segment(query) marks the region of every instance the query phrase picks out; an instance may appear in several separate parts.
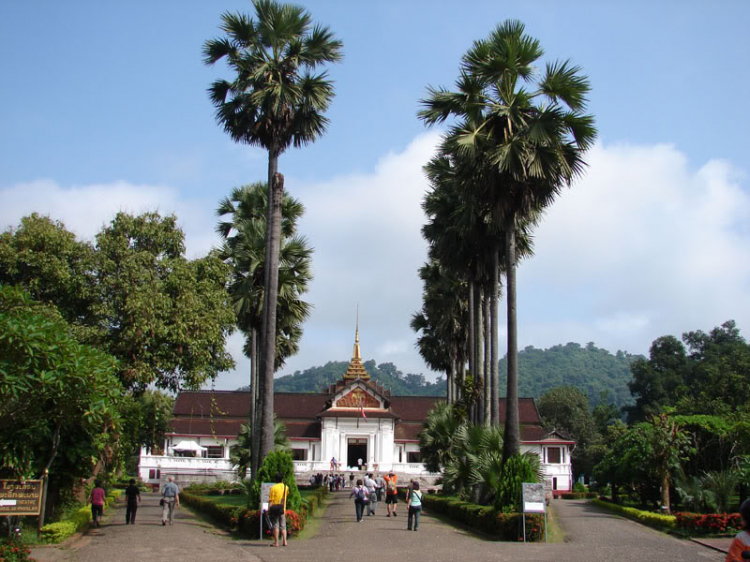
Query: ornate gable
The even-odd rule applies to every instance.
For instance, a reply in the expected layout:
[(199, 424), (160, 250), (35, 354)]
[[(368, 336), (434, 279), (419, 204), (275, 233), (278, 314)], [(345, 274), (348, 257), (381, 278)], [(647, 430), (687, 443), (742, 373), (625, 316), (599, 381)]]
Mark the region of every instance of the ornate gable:
[(333, 402), (333, 407), (340, 407), (357, 408), (361, 405), (365, 408), (381, 408), (381, 402), (374, 396), (362, 388), (358, 386), (345, 394)]

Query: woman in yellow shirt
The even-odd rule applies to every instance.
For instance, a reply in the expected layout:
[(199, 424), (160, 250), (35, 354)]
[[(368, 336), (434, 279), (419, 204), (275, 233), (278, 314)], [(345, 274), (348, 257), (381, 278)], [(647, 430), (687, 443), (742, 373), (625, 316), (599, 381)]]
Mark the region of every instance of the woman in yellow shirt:
[(273, 526), (274, 543), (269, 546), (278, 547), (279, 529), (281, 529), (282, 539), (283, 546), (287, 546), (287, 540), (286, 519), (285, 515), (286, 509), (286, 502), (289, 492), (289, 487), (283, 483), (283, 473), (277, 473), (275, 477), (276, 484), (270, 488), (269, 495), (269, 517)]

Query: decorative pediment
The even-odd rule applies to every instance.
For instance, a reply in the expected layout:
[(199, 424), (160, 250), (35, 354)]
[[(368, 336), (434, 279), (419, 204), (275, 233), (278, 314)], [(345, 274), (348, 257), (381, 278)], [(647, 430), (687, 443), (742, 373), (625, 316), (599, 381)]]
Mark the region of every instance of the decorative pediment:
[(380, 401), (374, 396), (362, 388), (357, 386), (334, 401), (333, 407), (344, 408), (344, 407), (355, 408), (362, 406), (365, 408), (381, 408), (382, 406)]

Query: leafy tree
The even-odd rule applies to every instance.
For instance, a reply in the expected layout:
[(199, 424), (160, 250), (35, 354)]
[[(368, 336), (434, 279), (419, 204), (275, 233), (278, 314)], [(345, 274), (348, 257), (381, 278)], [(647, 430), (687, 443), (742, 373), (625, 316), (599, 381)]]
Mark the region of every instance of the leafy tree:
[(529, 457), (521, 454), (517, 454), (505, 460), (502, 469), (502, 477), (499, 483), (497, 495), (495, 499), (495, 508), (501, 511), (506, 511), (516, 513), (521, 512), (521, 504), (522, 483), (534, 483), (539, 482), (538, 469), (536, 470)]
[(421, 457), (426, 469), (431, 472), (436, 473), (455, 460), (454, 444), (458, 430), (464, 422), (457, 416), (453, 407), (448, 404), (437, 404), (428, 414), (423, 430), (420, 434), (419, 442)]
[(204, 61), (210, 65), (224, 59), (234, 74), (232, 81), (216, 80), (209, 89), (210, 98), (216, 109), (217, 120), (234, 141), (262, 147), (268, 151), (268, 209), (266, 233), (266, 269), (263, 312), (262, 353), (263, 406), (261, 451), (264, 457), (273, 447), (273, 393), (276, 344), (276, 301), (278, 293), (278, 272), (281, 220), (280, 202), (283, 191), (283, 177), (278, 174), (278, 157), (291, 145), (299, 147), (316, 140), (325, 132), (327, 121), (323, 114), (327, 110), (333, 95), (333, 86), (324, 73), (316, 75), (310, 73), (322, 64), (340, 60), (342, 45), (326, 27), (313, 26), (310, 14), (302, 8), (269, 0), (254, 0), (256, 20), (241, 14), (226, 13), (222, 16), (224, 37), (207, 41), (204, 46)]
[(98, 235), (99, 269), (97, 277), (100, 287), (107, 333), (101, 344), (105, 350), (119, 358), (119, 376), (125, 388), (141, 392), (151, 384), (174, 391), (183, 387), (198, 388), (207, 380), (232, 367), (234, 363), (225, 349), (225, 339), (235, 321), (225, 287), (228, 280), (228, 267), (214, 254), (193, 260), (184, 258), (184, 236), (174, 216), (162, 217), (157, 213), (146, 213), (137, 217), (120, 212)]
[[(242, 424), (236, 443), (230, 447), (230, 461), (235, 468), (240, 479), (245, 480), (247, 472), (251, 467), (252, 461), (252, 438), (250, 429), (247, 424)], [(275, 418), (274, 423), (274, 439), (275, 445), (274, 450), (281, 451), (287, 451), (291, 448), (290, 443), (286, 435), (286, 428), (284, 423)]]
[[(244, 351), (251, 361), (250, 390), (250, 427), (255, 429), (253, 437), (254, 449), (259, 451), (261, 438), (261, 395), (258, 373), (259, 337), (262, 330), (262, 307), (264, 287), (265, 259), (267, 195), (264, 183), (256, 183), (234, 189), (231, 196), (221, 202), (217, 212), (222, 219), (216, 229), (225, 240), (219, 256), (232, 267), (232, 279), (229, 290), (239, 326), (246, 336)], [(309, 315), (312, 306), (301, 300), (312, 278), (311, 267), (311, 250), (305, 238), (296, 234), (297, 222), (304, 212), (303, 204), (285, 194), (281, 202), (282, 224), (277, 313), (275, 369), (282, 367), (286, 359), (297, 352), (302, 323)], [(252, 473), (256, 473), (259, 465), (254, 463)], [(252, 456), (257, 464), (260, 460), (258, 455)]]
[(251, 509), (259, 509), (261, 496), (261, 483), (275, 482), (275, 477), (277, 473), (281, 473), (285, 484), (290, 487), (287, 499), (287, 510), (298, 511), (301, 505), (302, 499), (295, 481), (293, 460), (291, 454), (285, 451), (275, 450), (265, 456), (257, 476), (249, 490), (248, 501), (248, 507)]
[(590, 474), (594, 467), (589, 456), (589, 447), (600, 440), (592, 413), (589, 408), (588, 399), (581, 391), (572, 387), (559, 387), (549, 391), (539, 400), (538, 409), (544, 423), (549, 429), (557, 429), (570, 436), (578, 442), (571, 455), (574, 475)]
[[(493, 210), (493, 222), (501, 227), (505, 236), (505, 265), (508, 320), (508, 363), (507, 386), (508, 407), (506, 416), (504, 458), (508, 459), (520, 451), (520, 429), (518, 419), (518, 387), (516, 317), (516, 235), (520, 225), (538, 220), (540, 212), (552, 203), (563, 187), (581, 173), (584, 165), (583, 155), (597, 136), (592, 117), (584, 114), (589, 82), (569, 61), (548, 63), (544, 75), (528, 90), (519, 84), (536, 78), (532, 65), (544, 54), (539, 42), (525, 34), (523, 24), (517, 21), (506, 21), (495, 29), (486, 40), (477, 41), (463, 57), (459, 93), (433, 88), (420, 115), (427, 123), (441, 122), (451, 115), (462, 119), (453, 132), (454, 143), (459, 149), (484, 156), (494, 170), (486, 175), (487, 181), (479, 183), (477, 198)], [(499, 261), (499, 240), (493, 258)], [(491, 271), (497, 272), (500, 264), (496, 261)]]
[(50, 497), (53, 503), (61, 489), (69, 488), (78, 477), (88, 476), (93, 468), (92, 460), (108, 461), (112, 459), (115, 437), (120, 430), (119, 406), (122, 389), (116, 377), (116, 360), (101, 351), (77, 341), (70, 327), (55, 309), (33, 300), (18, 287), (0, 286), (0, 468), (0, 475), (7, 477), (40, 477), (47, 468), (50, 472)]
[(19, 227), (0, 234), (0, 284), (20, 285), (36, 300), (54, 305), (62, 316), (71, 326), (81, 341), (91, 342), (101, 335), (100, 326), (101, 299), (97, 289), (96, 273), (97, 269), (96, 254), (93, 245), (77, 240), (74, 234), (65, 229), (64, 223), (33, 213), (21, 219)]
[(119, 440), (119, 447), (127, 474), (136, 474), (140, 450), (143, 445), (149, 453), (162, 449), (164, 441), (164, 435), (168, 432), (174, 405), (174, 398), (164, 393), (154, 390), (147, 390), (139, 395), (127, 394), (123, 398), (120, 408), (120, 414), (122, 421), (122, 428)]

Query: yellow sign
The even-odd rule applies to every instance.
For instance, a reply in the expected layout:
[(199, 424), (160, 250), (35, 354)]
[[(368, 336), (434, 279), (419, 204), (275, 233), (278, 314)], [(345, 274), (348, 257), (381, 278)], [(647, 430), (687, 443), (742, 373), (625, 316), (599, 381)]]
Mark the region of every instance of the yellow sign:
[(42, 488), (42, 480), (27, 480), (23, 481), (15, 480), (0, 480), (0, 516), (39, 515), (41, 510)]

